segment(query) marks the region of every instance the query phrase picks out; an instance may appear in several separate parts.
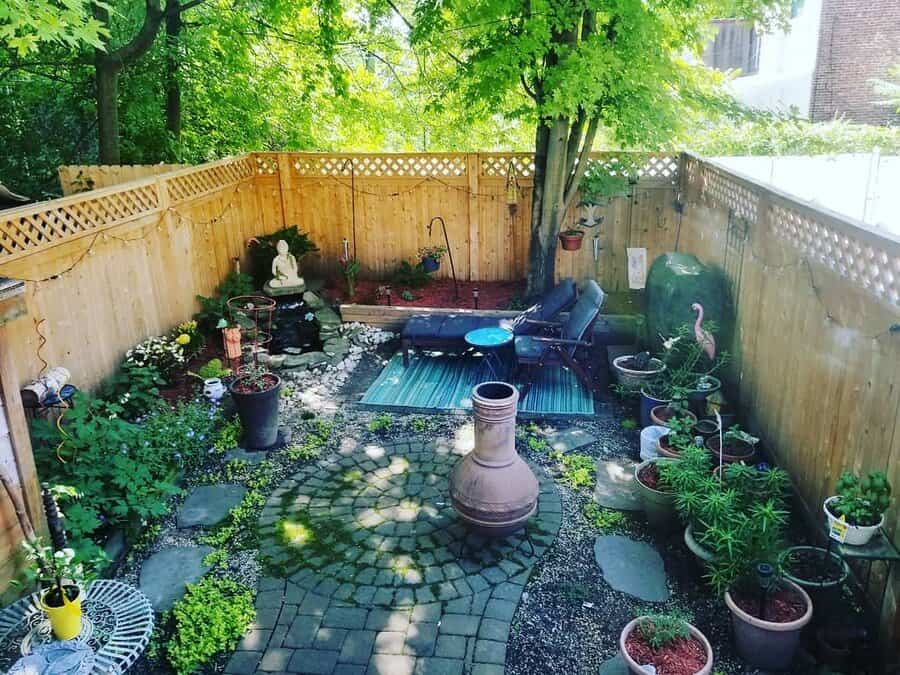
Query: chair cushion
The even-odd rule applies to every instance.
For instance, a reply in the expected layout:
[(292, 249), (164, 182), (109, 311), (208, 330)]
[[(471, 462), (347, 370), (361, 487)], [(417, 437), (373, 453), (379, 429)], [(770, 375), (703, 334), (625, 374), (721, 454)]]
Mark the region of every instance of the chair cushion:
[(414, 315), (407, 320), (402, 332), (402, 338), (414, 342), (418, 339), (445, 340), (449, 342), (464, 342), (464, 338), (467, 333), (474, 329), (501, 325), (501, 321), (494, 317), (487, 317), (474, 314), (443, 314), (439, 315)]
[(516, 335), (532, 335), (541, 330), (540, 326), (528, 323), (527, 319), (545, 321), (553, 321), (559, 313), (569, 308), (576, 302), (577, 292), (574, 280), (570, 278), (561, 280), (557, 285), (542, 297), (540, 301), (527, 309), (515, 319), (512, 322), (511, 328)]
[(537, 361), (548, 345), (535, 340), (533, 336), (524, 335), (526, 336), (516, 336), (514, 344), (517, 360), (522, 361)]

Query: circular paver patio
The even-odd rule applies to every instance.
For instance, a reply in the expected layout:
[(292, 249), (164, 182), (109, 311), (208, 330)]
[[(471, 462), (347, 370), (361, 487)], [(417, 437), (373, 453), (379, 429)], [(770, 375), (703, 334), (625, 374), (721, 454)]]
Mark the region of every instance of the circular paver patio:
[(561, 505), (557, 490), (540, 469), (534, 469), (540, 483), (540, 504), (526, 531), (503, 540), (486, 539), (468, 532), (451, 506), (448, 491), (448, 475), (466, 451), (445, 440), (427, 442), (411, 439), (361, 446), (345, 438), (340, 451), (299, 471), (272, 492), (260, 517), (260, 552), (271, 576), (261, 582), (257, 603), (258, 619), (230, 661), (228, 672), (369, 673), (502, 673), (510, 622), (533, 565), (551, 544), (561, 523)]

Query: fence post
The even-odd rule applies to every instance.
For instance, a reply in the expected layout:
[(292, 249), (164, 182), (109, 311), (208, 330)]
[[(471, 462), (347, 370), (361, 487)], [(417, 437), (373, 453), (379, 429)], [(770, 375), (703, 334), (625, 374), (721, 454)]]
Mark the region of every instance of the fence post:
[(478, 201), (480, 168), (480, 155), (476, 153), (467, 153), (466, 157), (468, 186), (468, 212), (469, 232), (468, 236), (469, 244), (469, 281), (478, 281), (480, 277), (479, 260), (479, 205)]
[(291, 163), (291, 157), (289, 153), (278, 153), (278, 165), (279, 191), (281, 218), (281, 227), (284, 228), (288, 226), (288, 220), (286, 215), (287, 209), (287, 197), (290, 193), (292, 188), (292, 177), (290, 169)]

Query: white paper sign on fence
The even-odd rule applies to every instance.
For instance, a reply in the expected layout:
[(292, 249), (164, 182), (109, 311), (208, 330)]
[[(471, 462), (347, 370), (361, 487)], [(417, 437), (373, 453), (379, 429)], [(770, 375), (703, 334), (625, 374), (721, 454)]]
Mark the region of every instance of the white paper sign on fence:
[(642, 289), (645, 287), (647, 268), (647, 248), (627, 248), (628, 270), (629, 289)]

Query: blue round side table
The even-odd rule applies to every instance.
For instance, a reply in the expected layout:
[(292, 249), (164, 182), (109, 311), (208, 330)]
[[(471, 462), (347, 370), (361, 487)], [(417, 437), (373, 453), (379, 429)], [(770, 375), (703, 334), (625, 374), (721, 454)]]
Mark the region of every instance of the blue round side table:
[(492, 380), (500, 380), (498, 373), (502, 364), (499, 355), (499, 350), (513, 342), (514, 335), (511, 331), (498, 327), (483, 327), (467, 332), (464, 338), (467, 344), (482, 353), (484, 363), (489, 371)]

